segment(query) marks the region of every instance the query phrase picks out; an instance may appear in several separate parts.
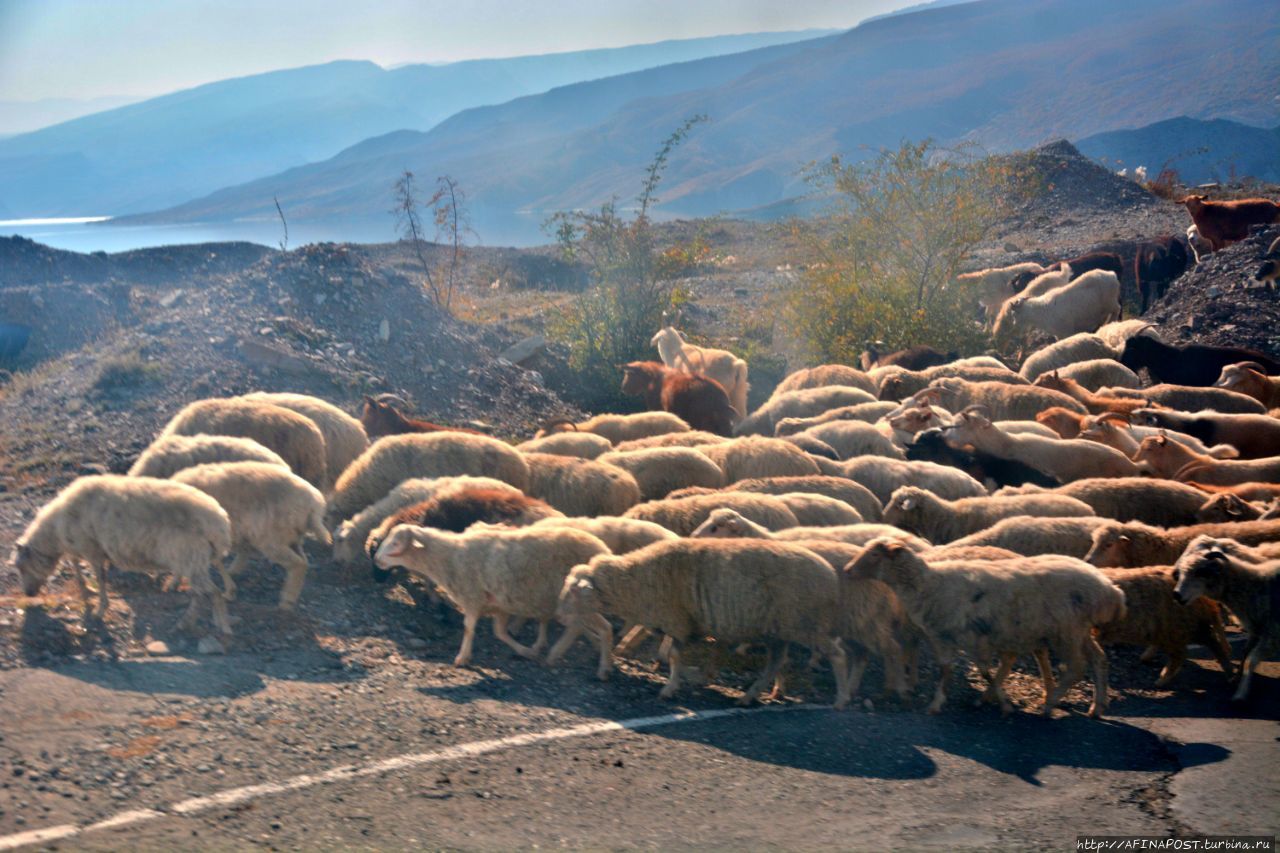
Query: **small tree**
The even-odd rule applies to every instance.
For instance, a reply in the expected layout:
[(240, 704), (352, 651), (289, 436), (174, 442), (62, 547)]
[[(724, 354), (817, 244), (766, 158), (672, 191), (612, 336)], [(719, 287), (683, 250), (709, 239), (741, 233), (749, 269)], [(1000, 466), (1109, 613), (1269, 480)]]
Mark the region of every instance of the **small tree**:
[(591, 270), (592, 284), (583, 295), (553, 316), (549, 331), (568, 344), (570, 366), (581, 378), (580, 400), (589, 405), (621, 404), (619, 387), (620, 364), (652, 356), (651, 338), (661, 325), (662, 311), (684, 299), (672, 280), (671, 265), (659, 250), (650, 212), (658, 200), (656, 193), (672, 153), (687, 137), (693, 127), (707, 118), (699, 114), (685, 121), (661, 145), (646, 169), (634, 216), (630, 220), (619, 212), (615, 199), (603, 204), (599, 210), (555, 213), (544, 225), (555, 237), (567, 261), (585, 261)]
[(975, 248), (991, 235), (1016, 201), (1035, 187), (1017, 157), (982, 157), (971, 148), (941, 150), (928, 141), (882, 151), (865, 162), (850, 165), (838, 156), (808, 172), (809, 182), (833, 201), (829, 217), (812, 222), (791, 224), (819, 258), (785, 298), (787, 313), (814, 357), (851, 363), (870, 340), (883, 340), (891, 349), (921, 343), (947, 349), (979, 350), (988, 342), (977, 316), (976, 294), (955, 280)]
[[(395, 216), (397, 232), (401, 240), (410, 243), (425, 278), (429, 295), (436, 306), (446, 311), (450, 311), (459, 268), (465, 256), (465, 240), (468, 235), (474, 235), (465, 203), (465, 195), (454, 178), (447, 175), (438, 177), (434, 194), (421, 203), (414, 173), (406, 169), (393, 186), (395, 204), (391, 212)], [(434, 229), (434, 243), (445, 243), (451, 247), (448, 259), (435, 267), (428, 262), (425, 232), (420, 212), (423, 208), (430, 211)]]

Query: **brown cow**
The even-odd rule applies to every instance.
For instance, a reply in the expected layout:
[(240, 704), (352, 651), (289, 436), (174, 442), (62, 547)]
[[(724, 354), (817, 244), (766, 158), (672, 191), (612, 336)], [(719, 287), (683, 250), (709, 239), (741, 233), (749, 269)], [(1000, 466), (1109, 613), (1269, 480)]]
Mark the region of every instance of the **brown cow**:
[(723, 387), (718, 382), (701, 374), (689, 374), (669, 368), (659, 362), (632, 362), (623, 366), (624, 376), (621, 388), (624, 393), (643, 396), (648, 409), (667, 411), (683, 419), (695, 430), (703, 430), (724, 436), (732, 435), (732, 422), (736, 414)]
[(1215, 252), (1248, 236), (1249, 226), (1257, 224), (1265, 224), (1280, 221), (1280, 204), (1267, 199), (1255, 198), (1232, 201), (1209, 201), (1204, 195), (1189, 195), (1177, 202), (1186, 207), (1201, 236), (1208, 241)]

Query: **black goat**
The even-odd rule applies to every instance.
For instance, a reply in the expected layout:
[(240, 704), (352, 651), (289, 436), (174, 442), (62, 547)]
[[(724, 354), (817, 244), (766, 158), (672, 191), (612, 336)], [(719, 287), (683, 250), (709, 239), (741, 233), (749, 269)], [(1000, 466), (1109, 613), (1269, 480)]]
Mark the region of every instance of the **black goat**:
[(1165, 236), (1138, 245), (1134, 260), (1134, 277), (1141, 299), (1141, 310), (1145, 312), (1150, 302), (1163, 297), (1170, 283), (1185, 272), (1188, 262), (1186, 249), (1181, 240), (1173, 236)]
[(943, 438), (943, 429), (933, 428), (918, 433), (906, 450), (907, 460), (933, 462), (958, 468), (984, 484), (989, 480), (1000, 486), (1016, 486), (1030, 484), (1051, 488), (1061, 485), (1056, 479), (1018, 461), (1005, 459), (978, 450), (966, 451), (951, 447)]
[(1127, 340), (1120, 359), (1122, 364), (1134, 371), (1146, 368), (1155, 382), (1189, 386), (1213, 386), (1220, 375), (1223, 367), (1240, 362), (1253, 361), (1265, 368), (1268, 374), (1273, 375), (1280, 371), (1280, 363), (1257, 351), (1245, 348), (1192, 344), (1182, 346), (1167, 344), (1153, 336), (1139, 335)]

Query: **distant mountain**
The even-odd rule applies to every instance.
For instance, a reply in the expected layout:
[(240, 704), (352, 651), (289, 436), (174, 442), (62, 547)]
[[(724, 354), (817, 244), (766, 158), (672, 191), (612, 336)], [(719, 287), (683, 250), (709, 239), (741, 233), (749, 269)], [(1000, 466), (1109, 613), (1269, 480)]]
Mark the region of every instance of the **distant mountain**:
[(868, 17), (859, 23), (863, 24), (883, 19), (921, 11), (972, 2), (976, 0), (931, 0), (927, 2), (921, 2), (888, 12)]
[(710, 115), (672, 159), (661, 193), (661, 210), (686, 215), (764, 208), (804, 193), (799, 167), (839, 151), (855, 157), (906, 138), (977, 142), (995, 151), (1024, 148), (1069, 134), (1077, 137), (1186, 113), (1258, 124), (1274, 118), (1280, 53), (1259, 48), (1280, 42), (1280, 5), (1271, 0), (1235, 0), (1227, 17), (1216, 0), (983, 0), (876, 20), (838, 36), (791, 46), (655, 69), (557, 89), (494, 107), (464, 111), (426, 133), (399, 133), (363, 142), (326, 161), (232, 188), (147, 218), (148, 222), (270, 217), (273, 194), (298, 218), (385, 217), (392, 180), (406, 167), (426, 176), (450, 173), (468, 190), (478, 224), (522, 211), (534, 216), (634, 197), (642, 170), (660, 140), (689, 115)]
[(459, 110), (506, 101), (559, 86), (667, 64), (813, 38), (824, 31), (719, 36), (609, 49), (431, 65), (407, 65), (389, 71), (366, 61), (342, 61), (215, 82), (0, 140), (0, 204), (17, 216), (111, 215), (166, 207), (232, 185), (331, 156), (360, 140), (400, 129), (426, 130)]
[(1076, 145), (1083, 154), (1117, 170), (1145, 165), (1151, 179), (1164, 167), (1175, 169), (1183, 181), (1190, 184), (1229, 180), (1246, 176), (1270, 182), (1280, 182), (1280, 126), (1269, 129), (1250, 126), (1224, 119), (1204, 121), (1181, 116), (1138, 128), (1105, 132), (1079, 140)]
[(111, 109), (144, 99), (136, 96), (106, 96), (95, 98), (78, 99), (68, 98), (52, 98), (24, 101), (14, 100), (0, 101), (0, 138), (28, 132), (83, 116)]

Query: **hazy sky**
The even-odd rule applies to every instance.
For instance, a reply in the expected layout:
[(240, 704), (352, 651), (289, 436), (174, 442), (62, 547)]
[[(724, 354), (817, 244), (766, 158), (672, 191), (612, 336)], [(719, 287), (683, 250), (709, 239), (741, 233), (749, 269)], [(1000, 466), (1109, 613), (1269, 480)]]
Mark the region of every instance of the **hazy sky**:
[(344, 58), (373, 60), (383, 65), (543, 53), (730, 33), (853, 26), (863, 18), (910, 4), (913, 0), (541, 0), (0, 0), (0, 100), (157, 94), (223, 78)]

